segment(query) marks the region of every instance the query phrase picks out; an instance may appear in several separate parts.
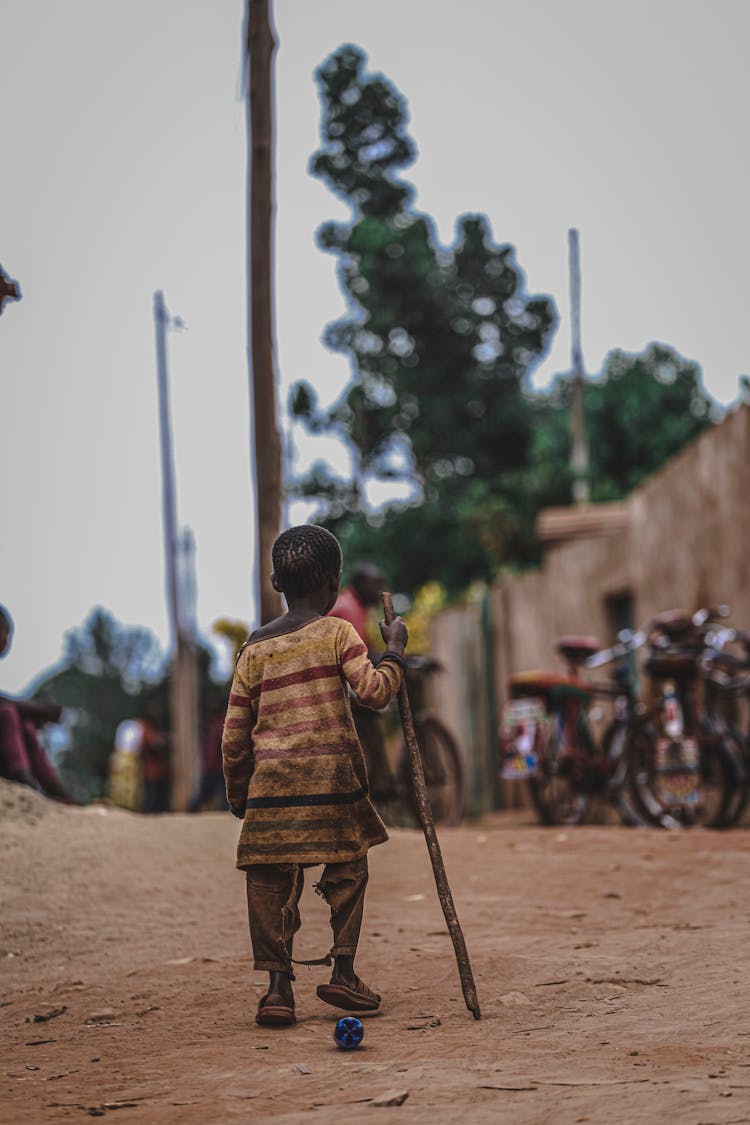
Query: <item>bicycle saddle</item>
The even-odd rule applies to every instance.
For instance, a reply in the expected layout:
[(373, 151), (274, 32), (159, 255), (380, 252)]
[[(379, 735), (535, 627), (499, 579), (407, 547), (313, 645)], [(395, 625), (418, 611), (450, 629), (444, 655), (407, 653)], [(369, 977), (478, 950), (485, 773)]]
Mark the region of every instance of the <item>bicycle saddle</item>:
[(585, 681), (554, 673), (548, 673), (540, 671), (529, 671), (514, 675), (509, 679), (510, 692), (513, 699), (525, 696), (564, 697), (588, 698), (590, 690)]
[(599, 650), (600, 644), (596, 637), (588, 635), (564, 635), (558, 639), (556, 647), (558, 652), (573, 666), (581, 665), (591, 656)]
[(659, 614), (652, 620), (652, 627), (661, 632), (671, 640), (675, 640), (685, 636), (693, 631), (694, 625), (691, 615), (683, 609), (673, 609)]
[(740, 657), (728, 652), (719, 651), (717, 652), (711, 652), (708, 658), (710, 664), (723, 670), (728, 671), (743, 670), (747, 669), (748, 665), (747, 659)]

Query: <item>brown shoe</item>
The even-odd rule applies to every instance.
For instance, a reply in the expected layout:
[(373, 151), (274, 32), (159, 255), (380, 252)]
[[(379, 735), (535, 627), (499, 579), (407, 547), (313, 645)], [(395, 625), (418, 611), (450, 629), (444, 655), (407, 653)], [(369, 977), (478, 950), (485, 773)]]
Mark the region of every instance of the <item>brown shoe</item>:
[(293, 1007), (277, 1004), (270, 1005), (266, 1003), (268, 994), (264, 994), (260, 999), (255, 1019), (256, 1024), (264, 1026), (292, 1026), (296, 1021), (295, 1011)]
[(315, 993), (321, 1001), (335, 1007), (354, 1012), (373, 1012), (379, 1009), (382, 998), (357, 977), (355, 987), (341, 983), (331, 983), (318, 986)]

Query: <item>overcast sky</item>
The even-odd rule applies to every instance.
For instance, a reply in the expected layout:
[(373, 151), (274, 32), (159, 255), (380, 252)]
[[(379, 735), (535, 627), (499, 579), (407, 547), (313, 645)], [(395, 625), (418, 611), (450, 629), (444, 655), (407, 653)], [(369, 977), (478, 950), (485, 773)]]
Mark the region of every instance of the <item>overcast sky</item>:
[[(16, 618), (15, 648), (0, 667), (0, 687), (18, 691), (58, 656), (63, 634), (99, 603), (128, 624), (145, 624), (166, 640), (152, 296), (159, 287), (188, 328), (169, 339), (180, 518), (197, 536), (198, 620), (205, 631), (220, 614), (253, 621), (253, 527), (245, 332), (245, 117), (241, 92), (242, 0), (0, 0), (0, 71), (3, 77), (0, 195), (0, 263), (23, 287), (23, 301), (6, 305), (0, 321), (0, 597)], [(750, 370), (747, 324), (747, 141), (749, 5), (743, 0), (688, 4), (681, 0), (538, 0), (536, 4), (467, 0), (457, 5), (426, 0), (276, 0), (277, 196), (276, 267), (280, 402), (293, 380), (307, 377), (329, 401), (348, 379), (347, 361), (322, 347), (320, 332), (344, 310), (333, 259), (314, 247), (318, 224), (347, 212), (306, 169), (318, 141), (320, 109), (312, 71), (341, 42), (356, 42), (407, 97), (419, 157), (405, 175), (417, 188), (416, 206), (434, 217), (442, 241), (451, 242), (460, 212), (485, 211), (498, 241), (513, 243), (530, 291), (554, 295), (561, 326), (536, 382), (568, 367), (567, 228), (582, 232), (584, 355), (594, 373), (611, 347), (638, 350), (656, 338), (702, 364), (707, 388), (724, 403), (736, 397), (739, 375)]]

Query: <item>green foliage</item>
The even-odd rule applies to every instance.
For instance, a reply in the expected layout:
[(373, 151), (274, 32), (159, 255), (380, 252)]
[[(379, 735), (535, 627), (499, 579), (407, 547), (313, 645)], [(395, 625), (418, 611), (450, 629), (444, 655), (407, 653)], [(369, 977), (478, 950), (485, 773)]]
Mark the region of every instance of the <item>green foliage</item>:
[(64, 661), (70, 667), (104, 682), (118, 683), (125, 692), (136, 694), (145, 683), (152, 683), (159, 679), (163, 668), (163, 655), (158, 642), (152, 633), (143, 627), (125, 627), (105, 610), (97, 606), (91, 613), (81, 628), (73, 629), (66, 634)]
[(344, 46), (324, 62), (316, 73), (327, 111), (322, 129), (324, 145), (311, 161), (311, 172), (327, 182), (334, 192), (352, 203), (363, 215), (392, 216), (404, 208), (411, 194), (411, 189), (395, 180), (392, 171), (413, 161), (415, 153), (413, 144), (404, 131), (407, 115), (404, 99), (386, 79), (375, 75), (363, 81), (362, 71), (364, 56), (357, 47)]
[(51, 673), (36, 686), (35, 696), (48, 698), (66, 708), (66, 743), (59, 760), (60, 771), (67, 786), (82, 800), (104, 795), (109, 755), (113, 751), (115, 730), (121, 721), (136, 716), (147, 700), (163, 714), (166, 726), (167, 706), (167, 684), (164, 674), (164, 658), (157, 640), (147, 629), (124, 626), (105, 610), (96, 607), (82, 625), (66, 634), (66, 645), (61, 668)]
[(488, 554), (479, 539), (470, 533), (453, 506), (442, 498), (408, 506), (392, 506), (370, 517), (361, 512), (351, 515), (340, 521), (326, 521), (340, 539), (345, 559), (349, 566), (361, 559), (377, 559), (389, 582), (398, 590), (415, 591), (439, 573), (440, 580), (450, 591), (462, 590), (476, 573), (485, 573), (489, 564)]
[[(430, 218), (411, 209), (412, 189), (395, 175), (414, 158), (415, 147), (406, 130), (407, 114), (403, 97), (382, 75), (367, 75), (363, 52), (349, 45), (334, 53), (318, 71), (322, 108), (322, 145), (310, 168), (353, 208), (351, 222), (325, 225), (318, 234), (321, 247), (337, 256), (340, 284), (349, 301), (346, 316), (326, 328), (326, 344), (351, 358), (352, 380), (330, 409), (322, 410), (312, 386), (296, 383), (289, 398), (290, 415), (313, 431), (342, 438), (354, 455), (353, 480), (340, 480), (319, 462), (296, 486), (295, 493), (321, 501), (316, 517), (342, 539), (348, 559), (377, 558), (396, 589), (412, 591), (436, 577), (454, 594), (478, 578), (490, 579), (501, 567), (522, 567), (539, 559), (533, 521), (542, 506), (570, 503), (570, 382), (560, 377), (546, 394), (532, 394), (528, 377), (545, 353), (558, 320), (552, 298), (527, 294), (512, 246), (495, 244), (485, 216), (460, 216), (453, 247), (439, 245)], [(701, 385), (699, 368), (664, 345), (652, 344), (640, 355), (611, 352), (601, 378), (585, 385), (584, 412), (591, 459), (592, 499), (619, 499), (707, 425), (714, 406)], [(408, 481), (414, 500), (369, 513), (364, 498), (368, 480)]]
[[(611, 352), (606, 359), (601, 377), (584, 383), (584, 424), (589, 446), (592, 501), (604, 501), (621, 499), (701, 432), (717, 417), (718, 406), (703, 388), (700, 367), (663, 343), (652, 343), (641, 353)], [(552, 480), (567, 467), (570, 457), (570, 382), (560, 377), (548, 394), (538, 396), (539, 425), (535, 429), (535, 460), (546, 466)], [(569, 502), (569, 474), (557, 496), (549, 489), (540, 489), (539, 505)]]
[[(115, 732), (120, 722), (143, 714), (145, 709), (161, 729), (169, 729), (169, 669), (157, 638), (147, 628), (124, 626), (103, 608), (94, 608), (81, 627), (70, 630), (66, 635), (62, 664), (36, 684), (34, 697), (50, 699), (64, 707), (65, 745), (59, 757), (60, 770), (66, 784), (77, 797), (85, 800), (102, 796), (105, 792), (109, 757), (113, 749)], [(217, 681), (212, 674), (213, 654), (204, 644), (198, 644), (196, 652), (199, 694), (199, 711), (202, 717), (222, 710), (226, 704), (226, 686)]]
[(594, 469), (594, 499), (618, 498), (625, 495), (707, 427), (717, 412), (716, 404), (703, 388), (700, 367), (663, 344), (652, 343), (639, 355), (616, 350), (607, 357), (602, 380), (589, 383), (584, 400), (584, 415)]

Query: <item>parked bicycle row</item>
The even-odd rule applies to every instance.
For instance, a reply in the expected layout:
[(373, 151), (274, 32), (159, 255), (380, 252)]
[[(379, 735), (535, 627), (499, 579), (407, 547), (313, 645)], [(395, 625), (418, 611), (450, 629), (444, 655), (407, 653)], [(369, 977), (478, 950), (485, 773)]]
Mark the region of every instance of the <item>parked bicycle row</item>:
[[(713, 606), (691, 614), (677, 609), (661, 613), (638, 631), (622, 630), (613, 646), (601, 650), (595, 637), (565, 636), (556, 645), (567, 666), (566, 674), (521, 673), (511, 679), (500, 731), (501, 777), (527, 785), (542, 824), (582, 824), (596, 816), (597, 806), (609, 805), (625, 825), (728, 828), (740, 822), (750, 799), (750, 730), (738, 718), (750, 698), (750, 632), (727, 627), (728, 606)], [(609, 667), (610, 679), (604, 683), (591, 677), (598, 669)]]

